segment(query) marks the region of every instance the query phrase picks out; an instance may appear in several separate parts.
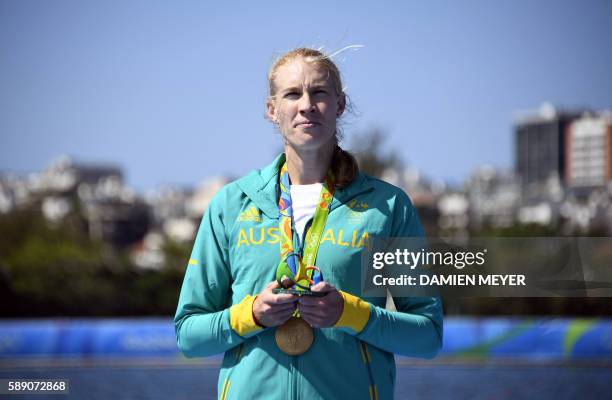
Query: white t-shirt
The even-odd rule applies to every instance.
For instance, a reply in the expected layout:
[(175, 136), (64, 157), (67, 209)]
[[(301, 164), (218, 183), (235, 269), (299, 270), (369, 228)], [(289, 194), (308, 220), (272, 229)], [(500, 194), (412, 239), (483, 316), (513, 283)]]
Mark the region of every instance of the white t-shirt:
[(323, 184), (321, 183), (314, 183), (316, 184), (300, 185), (290, 185), (290, 191), (292, 202), (294, 225), (300, 241), (302, 244), (304, 229), (308, 221), (314, 216), (320, 195)]

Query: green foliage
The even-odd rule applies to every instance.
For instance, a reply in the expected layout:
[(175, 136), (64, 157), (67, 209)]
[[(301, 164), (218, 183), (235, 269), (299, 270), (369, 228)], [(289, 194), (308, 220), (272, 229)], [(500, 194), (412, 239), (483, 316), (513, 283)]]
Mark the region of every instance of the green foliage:
[(518, 224), (518, 223), (506, 228), (496, 228), (486, 227), (481, 229), (476, 232), (472, 232), (472, 235), (486, 237), (539, 237), (558, 236), (559, 234), (554, 228), (537, 224)]
[(167, 315), (174, 313), (183, 276), (189, 253), (188, 245), (169, 243), (165, 248), (168, 264), (159, 270), (142, 270), (133, 265), (127, 252), (114, 249), (107, 244), (90, 240), (86, 231), (86, 225), (76, 211), (58, 224), (49, 224), (41, 214), (36, 204), (0, 217), (0, 299), (3, 305), (0, 316), (22, 317), (41, 316), (76, 316)]
[(377, 128), (369, 130), (359, 133), (351, 137), (350, 146), (351, 151), (357, 160), (360, 170), (371, 176), (377, 177), (381, 177), (384, 172), (388, 169), (400, 170), (402, 166), (402, 162), (400, 156), (394, 151), (385, 151), (384, 143), (387, 136), (385, 132)]

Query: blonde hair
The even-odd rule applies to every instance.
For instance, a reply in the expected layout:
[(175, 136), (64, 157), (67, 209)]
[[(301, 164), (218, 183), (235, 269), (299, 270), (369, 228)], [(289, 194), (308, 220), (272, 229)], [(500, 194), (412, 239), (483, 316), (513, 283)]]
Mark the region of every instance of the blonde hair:
[(344, 95), (339, 69), (328, 56), (318, 50), (307, 48), (297, 48), (282, 55), (273, 63), (268, 73), (269, 91), (269, 97), (274, 98), (276, 91), (274, 83), (277, 71), (280, 67), (287, 64), (295, 59), (302, 58), (308, 63), (312, 63), (317, 67), (324, 69), (330, 76), (337, 96)]
[[(272, 64), (268, 73), (268, 101), (274, 101), (276, 93), (275, 81), (277, 72), (280, 67), (294, 60), (301, 58), (306, 62), (311, 63), (327, 72), (337, 96), (342, 96), (345, 100), (345, 109), (350, 110), (350, 105), (348, 101), (348, 97), (344, 91), (339, 70), (330, 57), (319, 50), (308, 48), (297, 48), (283, 54)], [(356, 160), (353, 155), (339, 147), (339, 141), (342, 136), (338, 129), (336, 129), (335, 137), (336, 147), (334, 151), (331, 168), (335, 178), (335, 186), (339, 188), (346, 187), (357, 175), (359, 168)]]

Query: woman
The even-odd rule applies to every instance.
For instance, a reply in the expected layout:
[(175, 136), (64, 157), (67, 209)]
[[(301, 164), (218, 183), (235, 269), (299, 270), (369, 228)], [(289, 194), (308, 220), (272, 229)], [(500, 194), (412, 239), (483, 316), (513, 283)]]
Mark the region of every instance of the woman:
[(330, 59), (317, 50), (300, 48), (286, 53), (273, 64), (269, 73), (269, 93), (266, 114), (282, 134), (285, 151), (268, 166), (227, 185), (215, 196), (203, 217), (183, 284), (175, 320), (178, 346), (187, 357), (207, 356), (225, 352), (219, 378), (219, 399), (330, 399), (339, 398), (362, 399), (392, 398), (395, 379), (394, 353), (408, 356), (430, 358), (436, 355), (442, 343), (442, 321), (441, 304), (438, 298), (394, 298), (397, 311), (385, 310), (385, 298), (360, 299), (360, 251), (372, 236), (393, 237), (423, 236), (423, 232), (414, 208), (406, 194), (398, 188), (360, 173), (353, 157), (338, 146), (336, 121), (344, 113), (346, 102), (338, 69)]

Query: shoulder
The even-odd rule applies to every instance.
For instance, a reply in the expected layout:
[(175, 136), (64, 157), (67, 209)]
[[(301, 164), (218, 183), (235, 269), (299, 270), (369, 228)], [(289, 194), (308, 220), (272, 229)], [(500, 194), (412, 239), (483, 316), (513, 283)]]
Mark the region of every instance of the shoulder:
[(221, 187), (212, 197), (207, 207), (210, 210), (222, 211), (234, 208), (240, 205), (244, 200), (244, 194), (239, 185), (239, 180), (235, 180), (228, 183)]
[(363, 179), (364, 185), (373, 188), (370, 201), (375, 204), (375, 207), (388, 217), (391, 222), (390, 232), (390, 236), (395, 237), (404, 236), (408, 237), (417, 236), (422, 236), (423, 233), (418, 216), (417, 211), (407, 193), (401, 188), (380, 179), (363, 174)]
[(383, 180), (368, 175), (360, 172), (363, 180), (363, 186), (369, 186), (373, 188), (376, 198), (390, 202), (395, 206), (399, 205), (412, 208), (413, 206), (412, 202), (408, 194), (401, 188)]

